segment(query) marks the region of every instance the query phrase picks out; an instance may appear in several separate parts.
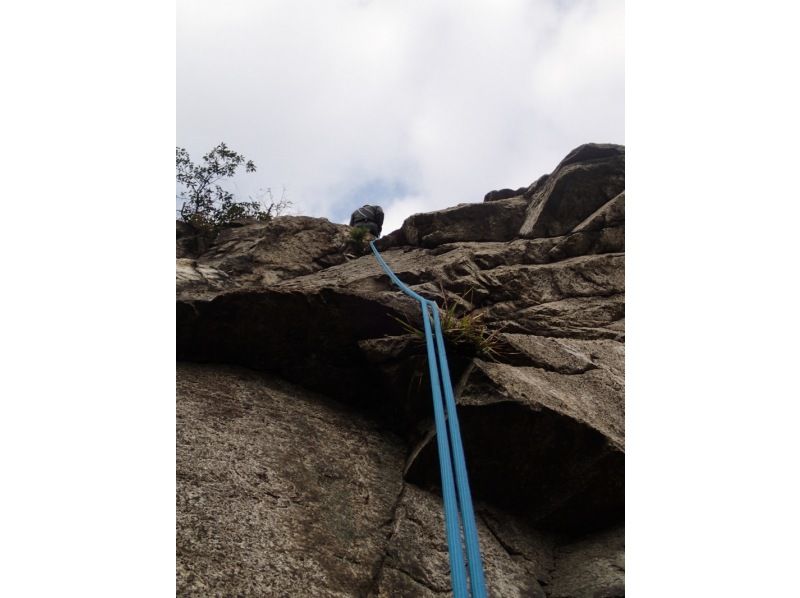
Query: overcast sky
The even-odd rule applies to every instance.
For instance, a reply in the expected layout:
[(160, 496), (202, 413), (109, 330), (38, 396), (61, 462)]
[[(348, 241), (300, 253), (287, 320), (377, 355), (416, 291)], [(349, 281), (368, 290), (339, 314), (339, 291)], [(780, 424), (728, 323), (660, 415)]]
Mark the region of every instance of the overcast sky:
[(387, 214), (383, 234), (396, 229), (409, 214), (480, 200), (491, 189), (525, 186), (552, 169), (568, 151), (584, 142), (624, 142), (624, 0), (494, 0), (490, 1), (290, 0), (177, 0), (177, 143), (197, 159), (221, 140), (254, 161), (259, 171), (237, 176), (230, 188), (244, 199), (264, 188), (285, 189), (296, 213), (326, 217), (335, 222), (348, 222), (350, 211), (365, 203), (379, 203)]

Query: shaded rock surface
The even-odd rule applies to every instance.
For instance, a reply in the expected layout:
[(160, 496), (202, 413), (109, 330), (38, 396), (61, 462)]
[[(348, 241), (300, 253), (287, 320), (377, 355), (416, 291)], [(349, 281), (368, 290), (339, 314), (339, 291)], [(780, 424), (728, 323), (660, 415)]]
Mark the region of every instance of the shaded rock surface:
[[(271, 376), (235, 367), (178, 363), (177, 374), (177, 594), (183, 596), (235, 595), (264, 596), (429, 596), (449, 594), (449, 567), (440, 497), (403, 482), (404, 442), (375, 422), (335, 402)], [(479, 508), (478, 524), (488, 588), (493, 596), (545, 596), (540, 583), (551, 580), (555, 545), (553, 537), (526, 528), (523, 522)]]
[(176, 224), (176, 258), (187, 258), (192, 259), (203, 253), (208, 247), (209, 241), (206, 236), (202, 234), (193, 226), (177, 219)]
[(587, 144), (572, 151), (549, 176), (544, 184), (533, 193), (521, 231), (522, 236), (530, 238), (562, 235), (571, 231), (596, 210), (624, 190), (624, 147), (610, 144)]
[(625, 596), (624, 575), (625, 568), (624, 551), (624, 530), (620, 527), (600, 533), (591, 535), (579, 541), (563, 544), (556, 549), (554, 557), (554, 573), (550, 590), (550, 598), (619, 598)]
[[(277, 464), (300, 458), (308, 469), (329, 467), (348, 484), (382, 485), (391, 499), (377, 499), (353, 537), (366, 548), (357, 554), (343, 547), (332, 520), (307, 529), (303, 518), (328, 518), (339, 498), (325, 492), (325, 477), (319, 484), (287, 464), (282, 474), (318, 493), (277, 527), (267, 546), (254, 535), (252, 551), (275, 551), (292, 564), (264, 575), (259, 589), (240, 586), (232, 573), (244, 558), (227, 539), (245, 537), (254, 523), (242, 509), (216, 512), (208, 501), (219, 488), (203, 477), (191, 485), (200, 503), (179, 503), (179, 539), (182, 525), (192, 542), (179, 545), (179, 593), (203, 592), (187, 579), (195, 562), (204, 563), (213, 591), (225, 595), (302, 595), (282, 589), (307, 576), (315, 595), (447, 595), (449, 582), (435, 440), (424, 346), (407, 328), (421, 328), (418, 304), (394, 288), (371, 255), (360, 256), (348, 246), (348, 227), (317, 218), (285, 217), (226, 230), (202, 253), (178, 259), (177, 344), (179, 360), (196, 362), (179, 368), (179, 397), (195, 415), (179, 422), (192, 449), (183, 453), (185, 474), (204, 467), (203, 454), (217, 453), (216, 474), (230, 477), (231, 458)], [(512, 196), (411, 216), (401, 228), (376, 242), (395, 273), (414, 290), (476, 321), (495, 338), (490, 355), (475, 346), (448, 340), (448, 351), (489, 585), (496, 596), (624, 596), (624, 146), (588, 144), (571, 152), (554, 170)], [(244, 385), (255, 393), (242, 437), (235, 442), (209, 405), (230, 403)], [(193, 536), (199, 520), (180, 518), (192, 509), (218, 527), (219, 543)], [(367, 430), (374, 453), (355, 448), (349, 418)], [(348, 513), (358, 501), (343, 489), (342, 509)], [(218, 362), (247, 367), (265, 374), (220, 368)], [(282, 409), (290, 414), (279, 430), (272, 429)], [(266, 409), (277, 398), (292, 405)], [(301, 559), (296, 547), (302, 545), (312, 552)], [(255, 442), (262, 452), (240, 452)], [(309, 547), (309, 538), (318, 538), (322, 548)], [(216, 546), (213, 558), (198, 556)], [(359, 459), (376, 461), (354, 469)], [(337, 446), (342, 458), (328, 455)], [(254, 469), (238, 480), (251, 480)]]
[(501, 200), (524, 195), (527, 190), (526, 186), (515, 190), (507, 188), (493, 191), (486, 194), (484, 198), (484, 202)]

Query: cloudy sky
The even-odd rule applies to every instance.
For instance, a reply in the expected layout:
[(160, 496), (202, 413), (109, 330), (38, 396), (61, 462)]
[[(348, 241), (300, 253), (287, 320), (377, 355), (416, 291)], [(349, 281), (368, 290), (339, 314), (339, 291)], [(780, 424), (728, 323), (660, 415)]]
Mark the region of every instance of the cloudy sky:
[(495, 0), (491, 1), (337, 0), (229, 0), (177, 0), (177, 140), (195, 159), (222, 140), (257, 163), (257, 173), (239, 175), (229, 187), (244, 199), (264, 188), (285, 189), (295, 212), (347, 223), (351, 210), (365, 203), (379, 203), (386, 213), (384, 234), (396, 229), (409, 214), (480, 200), (491, 189), (524, 186), (552, 169), (571, 148), (589, 141), (624, 143), (624, 0)]

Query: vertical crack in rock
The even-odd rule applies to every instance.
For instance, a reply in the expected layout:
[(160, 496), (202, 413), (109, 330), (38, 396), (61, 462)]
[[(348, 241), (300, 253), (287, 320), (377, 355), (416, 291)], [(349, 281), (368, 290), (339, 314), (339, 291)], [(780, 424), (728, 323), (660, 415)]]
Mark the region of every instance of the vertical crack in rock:
[(506, 542), (503, 539), (490, 523), (488, 518), (481, 513), (477, 513), (486, 528), (510, 557), (514, 557), (521, 556), (527, 560), (527, 557), (521, 552), (515, 549)]
[(406, 484), (403, 480), (401, 483), (401, 489), (397, 496), (391, 511), (391, 517), (384, 525), (390, 528), (386, 536), (383, 549), (378, 560), (374, 565), (372, 575), (365, 594), (366, 597), (377, 596), (376, 592), (382, 576), (390, 545), (399, 528), (401, 519), (400, 512), (402, 509), (401, 505), (406, 491)]

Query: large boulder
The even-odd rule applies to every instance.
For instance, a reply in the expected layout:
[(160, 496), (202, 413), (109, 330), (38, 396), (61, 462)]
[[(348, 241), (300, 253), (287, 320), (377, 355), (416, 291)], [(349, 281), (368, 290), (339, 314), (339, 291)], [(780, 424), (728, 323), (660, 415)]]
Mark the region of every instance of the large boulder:
[(405, 240), (408, 244), (429, 248), (452, 242), (477, 241), (509, 241), (515, 238), (524, 217), (528, 202), (520, 196), (482, 203), (464, 204), (435, 212), (416, 214), (406, 219), (401, 228)]
[[(194, 257), (201, 266), (213, 268), (227, 275), (231, 283), (227, 288), (256, 288), (261, 289), (286, 279), (309, 274), (346, 261), (350, 227), (331, 223), (327, 219), (302, 216), (281, 216), (266, 222), (250, 221), (238, 222), (221, 230), (210, 244), (200, 244), (201, 252), (191, 251), (186, 246), (196, 247), (197, 243), (187, 229), (185, 223), (178, 223), (178, 253), (181, 258)], [(220, 290), (212, 285), (208, 285), (211, 290)], [(199, 290), (201, 286), (195, 285), (195, 290)]]
[(507, 188), (488, 192), (484, 197), (484, 202), (498, 201), (499, 200), (523, 196), (527, 190), (526, 186), (515, 190)]
[(343, 251), (350, 228), (344, 225), (331, 223), (327, 219), (302, 216), (280, 216), (267, 222), (222, 230), (213, 245), (202, 257), (205, 262), (222, 270), (235, 274), (238, 280), (253, 286), (263, 287), (288, 278), (312, 273), (345, 261)]
[(545, 182), (532, 193), (524, 222), (519, 231), (521, 236), (530, 238), (558, 236), (568, 234), (593, 213), (624, 190), (625, 166), (625, 155), (624, 146), (609, 144), (586, 144), (571, 151), (549, 176)]
[[(622, 443), (624, 408), (621, 404), (622, 381), (605, 367), (592, 349), (604, 341), (586, 341), (587, 345), (559, 340), (554, 356), (536, 352), (537, 365), (512, 365), (475, 359), (474, 366), (462, 378), (458, 400), (461, 407), (459, 416), (473, 492), (484, 500), (525, 517), (538, 528), (573, 534), (584, 533), (609, 526), (622, 520), (624, 509), (624, 456)], [(438, 484), (438, 467), (433, 426), (429, 425), (430, 434), (417, 445), (407, 466), (407, 478), (425, 488)], [(583, 362), (564, 367), (566, 355), (574, 351)], [(607, 351), (617, 351), (614, 341), (605, 341)]]

